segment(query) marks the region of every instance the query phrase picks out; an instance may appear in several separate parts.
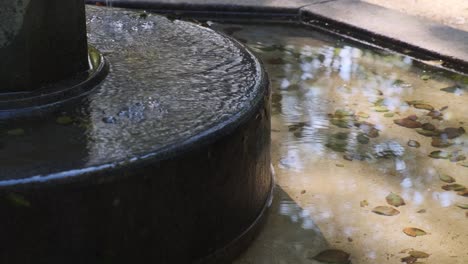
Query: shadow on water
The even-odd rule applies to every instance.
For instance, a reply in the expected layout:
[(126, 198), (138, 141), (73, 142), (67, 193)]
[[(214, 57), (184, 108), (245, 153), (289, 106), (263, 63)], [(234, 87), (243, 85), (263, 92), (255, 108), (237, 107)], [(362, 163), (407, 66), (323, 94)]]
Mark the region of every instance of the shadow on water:
[(316, 255), (320, 249), (327, 248), (327, 242), (317, 225), (315, 225), (308, 211), (300, 207), (280, 186), (276, 186), (274, 192), (274, 199), (271, 207), (266, 225), (250, 249), (239, 258), (236, 263), (241, 264), (272, 264), (287, 263), (282, 260), (287, 259), (289, 263), (311, 263), (308, 258)]

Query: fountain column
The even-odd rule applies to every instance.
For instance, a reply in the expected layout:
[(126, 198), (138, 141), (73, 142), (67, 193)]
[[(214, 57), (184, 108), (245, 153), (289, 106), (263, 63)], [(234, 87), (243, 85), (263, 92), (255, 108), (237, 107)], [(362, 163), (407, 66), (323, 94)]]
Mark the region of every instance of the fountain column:
[(79, 72), (86, 71), (88, 67), (87, 45), (84, 0), (1, 0), (0, 5), (0, 78), (0, 92), (10, 92), (31, 91), (39, 88), (43, 85), (68, 78)]

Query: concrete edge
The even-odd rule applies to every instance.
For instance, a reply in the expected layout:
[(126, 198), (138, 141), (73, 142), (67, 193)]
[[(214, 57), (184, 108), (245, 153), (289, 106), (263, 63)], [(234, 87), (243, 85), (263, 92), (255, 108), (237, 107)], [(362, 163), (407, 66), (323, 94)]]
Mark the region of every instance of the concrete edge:
[[(246, 20), (253, 21), (293, 22), (309, 26), (348, 39), (376, 47), (391, 50), (411, 57), (422, 62), (429, 61), (443, 61), (441, 65), (436, 66), (468, 75), (468, 43), (460, 43), (454, 40), (468, 39), (468, 32), (459, 30), (427, 20), (356, 0), (345, 0), (341, 1), (333, 0), (291, 0), (287, 1), (275, 0), (267, 2), (255, 2), (240, 0), (235, 3), (227, 0), (194, 0), (190, 1), (184, 0), (114, 0), (111, 5), (118, 7), (145, 9), (152, 12), (168, 14), (177, 18), (189, 18), (232, 21)], [(394, 22), (370, 13), (377, 11), (390, 13), (393, 18), (400, 18), (406, 21), (417, 23), (416, 27), (412, 28), (411, 34), (425, 36), (424, 42), (411, 40), (411, 36), (405, 37), (405, 31), (399, 32), (397, 27), (393, 32), (375, 27), (376, 24), (387, 25)], [(445, 36), (443, 45), (435, 46), (430, 44), (441, 40), (435, 36), (426, 34), (430, 27), (436, 27), (443, 31)], [(331, 12), (335, 6), (341, 6), (354, 15), (349, 18), (341, 19)], [(461, 56), (454, 56), (449, 47), (467, 45), (466, 51), (461, 51)], [(373, 15), (371, 24), (365, 24), (352, 17), (365, 17)], [(87, 0), (87, 4), (105, 5), (106, 0)]]

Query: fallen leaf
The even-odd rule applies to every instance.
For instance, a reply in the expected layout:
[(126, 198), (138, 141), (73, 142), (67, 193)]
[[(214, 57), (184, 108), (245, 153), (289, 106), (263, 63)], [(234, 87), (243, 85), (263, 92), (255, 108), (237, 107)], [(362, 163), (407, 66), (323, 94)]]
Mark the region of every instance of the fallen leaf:
[(448, 183), (452, 183), (457, 181), (452, 177), (450, 175), (444, 174), (439, 174), (439, 179), (444, 182)]
[(408, 257), (401, 258), (401, 262), (403, 262), (407, 264), (412, 264), (416, 263), (416, 262), (418, 259), (412, 256), (406, 256)]
[(415, 104), (412, 106), (418, 109), (422, 109), (431, 111), (434, 110), (434, 107), (428, 104)]
[(416, 132), (421, 135), (428, 137), (435, 137), (440, 136), (440, 133), (442, 132), (435, 130), (436, 131), (432, 131), (421, 129), (416, 129)]
[(461, 196), (468, 197), (468, 189), (464, 189), (466, 190), (459, 191), (457, 194)]
[(434, 151), (429, 154), (429, 157), (437, 159), (447, 159), (451, 157), (451, 156), (448, 152), (442, 151)]
[(386, 198), (387, 203), (396, 207), (400, 207), (399, 206), (405, 205), (405, 202), (402, 197), (394, 193), (390, 193)]
[(403, 229), (403, 232), (407, 235), (413, 237), (427, 235), (427, 234), (424, 230), (417, 228), (411, 227), (407, 227)]
[(392, 216), (397, 215), (400, 213), (397, 209), (387, 206), (377, 206), (371, 211), (373, 212), (380, 215), (388, 216)]
[(432, 139), (431, 146), (438, 148), (445, 148), (450, 146), (454, 144), (448, 141), (448, 140), (444, 138), (444, 139), (436, 137), (433, 137)]
[(424, 75), (420, 76), (421, 79), (425, 81), (429, 80), (431, 77), (432, 76), (427, 75)]
[(423, 125), (420, 122), (413, 120), (409, 118), (404, 118), (402, 119), (398, 119), (394, 120), (394, 123), (401, 126), (408, 128), (419, 128)]
[(418, 141), (414, 140), (409, 140), (407, 144), (409, 146), (414, 148), (418, 148), (420, 147), (420, 143)]
[(425, 123), (423, 124), (422, 125), (422, 129), (426, 130), (431, 131), (435, 130), (436, 128), (433, 124), (429, 123)]
[(430, 255), (424, 252), (420, 251), (419, 251), (414, 250), (409, 252), (410, 256), (417, 258), (428, 258)]
[(330, 249), (321, 252), (317, 255), (312, 258), (313, 259), (323, 263), (340, 264), (347, 264), (351, 261), (349, 260), (350, 256), (351, 255), (343, 251), (334, 249)]
[(456, 206), (462, 209), (468, 209), (468, 204), (465, 204), (459, 203), (457, 204), (456, 205)]
[(456, 128), (450, 127), (443, 129), (443, 135), (445, 135), (448, 137), (446, 138), (452, 139), (458, 137), (466, 132), (464, 128), (462, 127)]
[(466, 190), (466, 187), (462, 185), (458, 184), (448, 184), (450, 185), (446, 185), (442, 186), (442, 189), (448, 191), (461, 191)]

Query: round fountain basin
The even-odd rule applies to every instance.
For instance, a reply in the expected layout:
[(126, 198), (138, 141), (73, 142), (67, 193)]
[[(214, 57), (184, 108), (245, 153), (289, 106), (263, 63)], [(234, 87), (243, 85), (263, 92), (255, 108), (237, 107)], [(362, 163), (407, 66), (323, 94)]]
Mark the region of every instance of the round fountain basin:
[(32, 118), (24, 117), (0, 121), (0, 209), (5, 217), (1, 217), (0, 259), (7, 263), (28, 263), (39, 260), (48, 263), (124, 263), (149, 261), (160, 263), (220, 262), (231, 259), (252, 239), (270, 199), (272, 184), (270, 169), (270, 122), (268, 81), (258, 60), (238, 43), (207, 28), (191, 23), (169, 20), (163, 17), (119, 9), (87, 7), (88, 42), (103, 53), (110, 66), (108, 76), (95, 89), (77, 102), (60, 107), (56, 111)]

